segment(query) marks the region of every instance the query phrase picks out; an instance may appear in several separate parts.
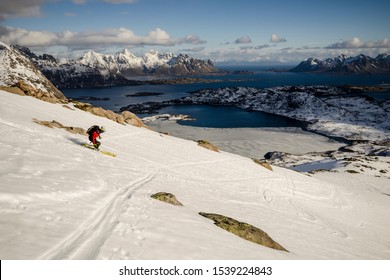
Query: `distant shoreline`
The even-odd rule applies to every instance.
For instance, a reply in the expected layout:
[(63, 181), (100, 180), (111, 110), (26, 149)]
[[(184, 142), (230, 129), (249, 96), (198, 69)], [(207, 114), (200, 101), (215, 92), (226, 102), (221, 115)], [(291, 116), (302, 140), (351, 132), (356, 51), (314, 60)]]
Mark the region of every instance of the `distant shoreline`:
[(134, 94), (126, 94), (126, 97), (135, 97), (150, 96), (156, 96), (164, 94), (165, 93), (157, 92), (138, 92)]

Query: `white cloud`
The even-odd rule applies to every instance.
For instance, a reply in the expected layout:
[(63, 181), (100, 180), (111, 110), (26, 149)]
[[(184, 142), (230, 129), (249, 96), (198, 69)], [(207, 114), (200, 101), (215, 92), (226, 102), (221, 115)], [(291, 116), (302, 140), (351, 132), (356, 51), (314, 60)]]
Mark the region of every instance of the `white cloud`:
[(354, 38), (340, 42), (332, 44), (324, 48), (329, 49), (355, 49), (376, 48), (390, 48), (390, 40), (386, 38), (382, 40), (374, 41), (369, 41), (365, 42), (363, 41), (359, 38), (358, 37), (354, 37)]
[(183, 44), (184, 43), (192, 44), (196, 45), (201, 44), (205, 44), (206, 42), (205, 40), (201, 40), (198, 36), (194, 35), (189, 35), (187, 36), (183, 39), (181, 40)]
[(235, 43), (238, 44), (248, 44), (252, 42), (251, 38), (248, 36), (246, 35), (242, 37), (235, 40)]
[(279, 37), (277, 34), (272, 34), (271, 37), (270, 42), (277, 43), (287, 42), (288, 41), (284, 38)]
[(23, 29), (19, 29), (7, 27), (0, 27), (0, 41), (1, 41), (7, 44), (15, 44), (29, 46), (43, 46), (52, 44), (53, 42), (57, 40), (58, 35), (51, 32), (43, 32), (31, 31)]
[(38, 47), (45, 49), (55, 46), (62, 46), (74, 49), (94, 49), (104, 47), (110, 47), (115, 46), (119, 47), (140, 46), (150, 45), (171, 46), (182, 44), (189, 44), (196, 45), (205, 43), (205, 41), (194, 35), (189, 35), (183, 38), (172, 38), (168, 32), (159, 28), (150, 31), (144, 36), (137, 35), (132, 30), (125, 28), (118, 28), (95, 31), (74, 32), (70, 31), (57, 32), (39, 31), (33, 31), (24, 29), (0, 26), (0, 41), (9, 44), (16, 44), (31, 47)]

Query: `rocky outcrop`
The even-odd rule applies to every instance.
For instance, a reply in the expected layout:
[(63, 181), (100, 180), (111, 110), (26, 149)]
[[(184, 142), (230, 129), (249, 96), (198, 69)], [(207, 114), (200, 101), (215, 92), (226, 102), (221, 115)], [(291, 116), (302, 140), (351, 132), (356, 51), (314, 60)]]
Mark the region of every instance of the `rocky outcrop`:
[(69, 132), (75, 134), (87, 135), (86, 130), (82, 128), (78, 127), (75, 127), (65, 126), (58, 122), (54, 120), (50, 121), (43, 121), (35, 119), (33, 119), (33, 122), (51, 128), (55, 128), (64, 129)]
[(118, 114), (110, 110), (107, 110), (100, 107), (95, 107), (88, 103), (79, 102), (77, 101), (73, 101), (74, 107), (75, 107), (84, 111), (89, 112), (97, 116), (104, 117), (121, 124), (128, 124), (139, 127), (143, 127), (148, 128), (136, 115), (128, 111), (124, 111), (120, 114)]
[(127, 111), (124, 111), (120, 113), (123, 118), (125, 123), (135, 126), (140, 127), (147, 127), (136, 115), (131, 112)]
[(152, 195), (151, 197), (158, 200), (171, 204), (177, 206), (183, 206), (183, 204), (179, 201), (177, 200), (176, 196), (170, 193), (164, 192), (159, 192), (157, 193)]
[(10, 88), (15, 88), (21, 90), (17, 92), (23, 92), (23, 95), (31, 96), (44, 101), (52, 103), (66, 103), (67, 101), (66, 97), (53, 86), (53, 94), (50, 92), (46, 92), (38, 90), (24, 81), (19, 81), (12, 87)]
[(235, 219), (218, 214), (200, 212), (199, 214), (204, 217), (213, 220), (215, 225), (242, 238), (260, 245), (268, 247), (274, 249), (288, 252), (286, 249), (272, 239), (267, 233), (260, 229), (249, 224), (235, 220)]
[(200, 146), (207, 149), (217, 152), (219, 152), (219, 148), (213, 144), (205, 140), (198, 140), (197, 142), (199, 146)]
[(269, 163), (264, 160), (257, 159), (253, 158), (252, 160), (257, 164), (271, 171), (273, 171), (272, 167)]

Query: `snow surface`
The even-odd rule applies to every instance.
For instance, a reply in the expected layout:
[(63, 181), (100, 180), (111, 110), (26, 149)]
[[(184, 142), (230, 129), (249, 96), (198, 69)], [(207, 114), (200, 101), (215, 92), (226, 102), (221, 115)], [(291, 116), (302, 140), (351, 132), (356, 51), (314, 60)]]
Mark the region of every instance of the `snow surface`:
[(171, 135), (182, 138), (192, 140), (206, 140), (214, 144), (224, 151), (251, 158), (263, 158), (266, 153), (272, 151), (278, 151), (295, 154), (302, 154), (310, 152), (322, 152), (332, 150), (336, 150), (345, 145), (339, 142), (333, 141), (324, 136), (310, 132), (303, 131), (301, 128), (292, 127), (288, 128), (207, 128), (182, 125), (177, 123), (175, 117), (163, 118), (158, 116), (154, 120), (150, 116), (141, 120), (149, 119), (153, 120), (145, 123), (157, 131), (169, 133)]
[[(276, 167), (271, 171), (256, 164), (250, 159), (234, 154), (211, 151), (198, 146), (195, 142), (161, 134), (147, 129), (121, 125), (79, 110), (70, 110), (59, 104), (51, 104), (29, 97), (24, 97), (0, 91), (0, 129), (2, 133), (0, 140), (0, 212), (0, 259), (390, 259), (390, 188), (388, 179), (346, 174), (317, 174), (315, 178), (293, 171)], [(222, 214), (259, 227), (290, 252), (283, 252), (267, 248), (242, 239), (215, 226), (211, 221), (200, 216), (199, 211)], [(118, 154), (116, 159), (79, 146), (87, 137), (71, 134), (63, 130), (45, 127), (32, 122), (33, 117), (40, 120), (56, 120), (64, 125), (87, 128), (95, 123), (108, 128), (102, 139), (102, 149)], [(171, 192), (183, 203), (184, 207), (177, 207), (153, 199), (149, 196), (160, 191)]]

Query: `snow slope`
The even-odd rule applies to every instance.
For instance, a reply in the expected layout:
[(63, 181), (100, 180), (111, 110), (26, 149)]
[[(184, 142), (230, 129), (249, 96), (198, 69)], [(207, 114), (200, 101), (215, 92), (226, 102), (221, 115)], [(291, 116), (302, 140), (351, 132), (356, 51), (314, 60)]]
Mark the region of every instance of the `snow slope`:
[[(378, 178), (372, 181), (342, 174), (337, 182), (329, 182), (275, 166), (273, 172), (256, 164), (249, 158), (223, 152), (217, 153), (198, 146), (195, 142), (160, 134), (147, 129), (121, 125), (79, 110), (71, 110), (59, 104), (51, 104), (29, 97), (23, 97), (0, 91), (0, 177), (0, 259), (390, 259), (390, 190), (388, 179)], [(242, 239), (215, 226), (211, 221), (200, 216), (198, 212), (209, 212), (225, 215), (261, 228), (290, 252), (277, 251)], [(107, 128), (102, 140), (102, 149), (118, 154), (116, 159), (82, 147), (78, 144), (86, 141), (86, 137), (69, 133), (64, 130), (48, 128), (32, 122), (33, 118), (50, 121), (55, 120), (66, 126), (88, 127), (96, 123)], [(150, 195), (160, 191), (171, 192), (183, 203), (182, 208), (151, 199)]]

